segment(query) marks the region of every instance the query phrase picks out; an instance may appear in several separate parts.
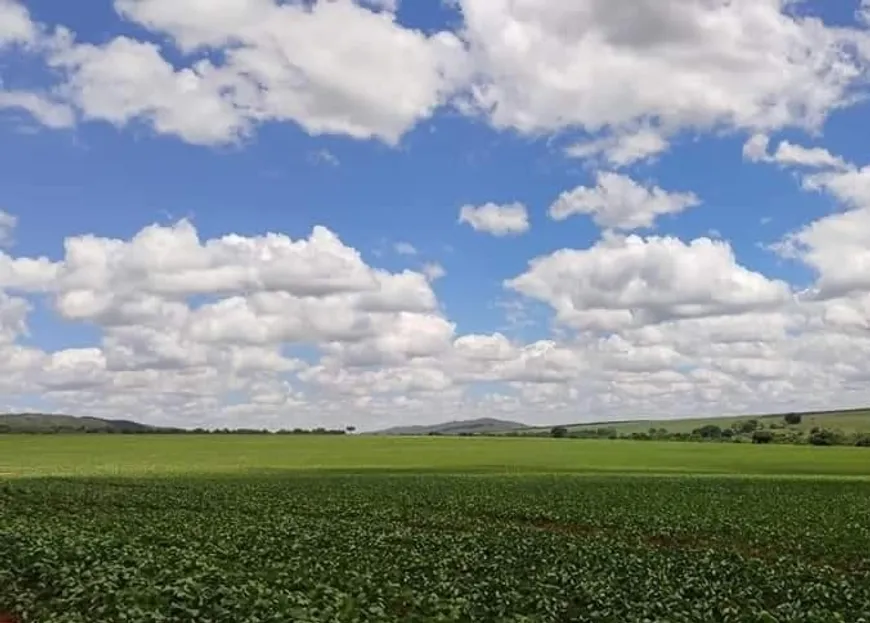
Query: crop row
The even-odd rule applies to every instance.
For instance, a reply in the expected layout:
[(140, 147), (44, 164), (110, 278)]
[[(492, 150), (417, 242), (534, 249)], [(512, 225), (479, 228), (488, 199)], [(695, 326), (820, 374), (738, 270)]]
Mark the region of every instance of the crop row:
[(13, 481), (0, 485), (0, 608), (27, 622), (50, 623), (152, 622), (499, 621), (711, 622), (716, 621), (867, 621), (870, 610), (870, 484), (858, 482), (750, 480), (703, 478), (385, 475), (313, 475), (210, 479)]

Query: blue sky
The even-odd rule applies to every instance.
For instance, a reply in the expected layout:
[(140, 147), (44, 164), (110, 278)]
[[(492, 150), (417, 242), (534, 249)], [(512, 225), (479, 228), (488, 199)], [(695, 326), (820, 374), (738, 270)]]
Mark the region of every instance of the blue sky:
[[(683, 14), (640, 2), (635, 14), (611, 15), (607, 3), (591, 0), (583, 10), (554, 1), (426, 3), (315, 3), (228, 2), (208, 16), (198, 13), (196, 0), (101, 0), (74, 7), (68, 3), (2, 0), (0, 12), (10, 26), (0, 30), (0, 209), (15, 219), (5, 254), (9, 265), (0, 289), (30, 304), (25, 330), (9, 328), (6, 346), (43, 362), (19, 373), (28, 391), (15, 392), (6, 408), (26, 407), (34, 398), (60, 409), (133, 410), (144, 419), (192, 422), (320, 423), (352, 402), (363, 425), (486, 415), (541, 421), (776, 408), (841, 396), (843, 386), (857, 387), (852, 370), (821, 381), (813, 349), (863, 337), (864, 285), (795, 307), (797, 294), (836, 279), (838, 241), (802, 235), (811, 224), (865, 209), (858, 194), (866, 162), (868, 33), (859, 2), (783, 2), (685, 3)], [(346, 344), (317, 335), (306, 338), (195, 342), (189, 318), (174, 338), (178, 349), (213, 349), (213, 356), (243, 347), (302, 356), (293, 373), (264, 367), (254, 376), (191, 360), (184, 370), (237, 383), (236, 411), (220, 406), (220, 389), (198, 388), (196, 402), (161, 386), (166, 368), (133, 356), (135, 370), (118, 368), (111, 352), (153, 352), (157, 322), (107, 319), (63, 304), (63, 294), (98, 287), (66, 279), (65, 239), (128, 241), (154, 223), (169, 230), (184, 218), (204, 242), (233, 234), (254, 240), (270, 231), (298, 242), (323, 225), (368, 269), (392, 275), (441, 267), (444, 275), (422, 280), (436, 300), (430, 310), (401, 309), (453, 325), (443, 346), (408, 346), (425, 328), (398, 339), (388, 318), (361, 319), (383, 332)], [(744, 283), (727, 270), (748, 271), (759, 279), (728, 294), (690, 285), (705, 269), (690, 255), (668, 268), (623, 263), (604, 249), (596, 262), (573, 256), (544, 276), (528, 264), (562, 250), (598, 250), (607, 236), (690, 242), (708, 237), (733, 252), (735, 263), (706, 273), (719, 284)], [(609, 196), (561, 221), (548, 212), (560, 195), (582, 187), (594, 191), (600, 174), (611, 174), (648, 192), (693, 193), (697, 204), (657, 216), (648, 227), (606, 226), (604, 213), (649, 210), (650, 196)], [(805, 345), (775, 334), (706, 344), (712, 352), (682, 343), (686, 322), (706, 336), (716, 323), (753, 321), (804, 327)], [(518, 201), (527, 213), (525, 230), (501, 235), (459, 220), (462, 206), (503, 208)], [(508, 343), (513, 351), (458, 373), (456, 341), (464, 337)], [(659, 356), (649, 349), (669, 350), (645, 380), (617, 361), (596, 359), (616, 341), (627, 359)], [(852, 168), (829, 168), (776, 156), (782, 144), (824, 150)], [(159, 413), (117, 387), (135, 371), (165, 397)], [(228, 297), (252, 295), (219, 288), (205, 295), (194, 287), (179, 299), (190, 313)], [(71, 357), (68, 374), (100, 377), (59, 393), (43, 376)], [(621, 157), (613, 145), (644, 132), (657, 136), (658, 147)], [(419, 377), (438, 381), (423, 391), (411, 381), (362, 398), (374, 379)], [(41, 257), (51, 268), (21, 288), (23, 259)], [(281, 403), (259, 401), (257, 383), (294, 389)], [(378, 355), (359, 366), (351, 353), (368, 339)], [(767, 136), (769, 151), (749, 157), (745, 146), (752, 136)], [(788, 389), (814, 377), (824, 388), (804, 397)], [(547, 343), (555, 361), (528, 364), (529, 353)], [(609, 283), (615, 265), (645, 286)], [(185, 71), (199, 79), (197, 100), (179, 85)], [(562, 370), (553, 383), (529, 371), (537, 365)], [(565, 149), (597, 141), (604, 146), (573, 158)], [(654, 292), (652, 273), (667, 276), (669, 293)], [(647, 11), (663, 21), (656, 33), (644, 32)], [(688, 370), (707, 370), (717, 378), (679, 377)], [(789, 239), (802, 243), (790, 256), (777, 244)], [(107, 281), (101, 294), (129, 304)], [(306, 32), (335, 33), (332, 47)], [(870, 242), (856, 233), (855, 252), (865, 251)], [(847, 401), (863, 401), (861, 382)], [(675, 285), (685, 282), (690, 293), (682, 300)], [(528, 274), (524, 288), (505, 283)], [(123, 55), (112, 45), (121, 40), (130, 46)], [(666, 334), (650, 344), (651, 330)]]

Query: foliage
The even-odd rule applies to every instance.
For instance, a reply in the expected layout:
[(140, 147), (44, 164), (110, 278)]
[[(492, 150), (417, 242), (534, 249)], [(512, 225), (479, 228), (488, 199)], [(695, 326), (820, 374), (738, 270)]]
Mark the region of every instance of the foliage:
[(478, 477), (410, 474), (252, 476), (242, 478), (107, 480), (51, 479), (10, 481), (0, 487), (0, 608), (37, 623), (180, 622), (361, 622), (496, 621), (512, 623), (585, 621), (760, 622), (861, 621), (870, 610), (870, 569), (865, 555), (870, 549), (870, 483), (750, 479), (533, 476)]
[(827, 446), (838, 445), (840, 441), (839, 435), (833, 431), (826, 429), (820, 429), (810, 435), (809, 440), (809, 444), (817, 446)]
[(771, 443), (774, 439), (774, 435), (771, 431), (757, 430), (752, 435), (752, 442), (755, 444), (766, 444)]
[(563, 426), (556, 426), (551, 429), (550, 433), (551, 437), (558, 438), (566, 438), (568, 435), (568, 429)]
[(786, 424), (791, 425), (799, 425), (802, 421), (802, 414), (798, 413), (786, 413), (783, 418)]
[(723, 430), (719, 426), (713, 425), (706, 425), (695, 430), (691, 433), (695, 436), (705, 439), (718, 439), (722, 437)]
[(756, 419), (751, 419), (744, 422), (739, 422), (735, 424), (736, 427), (739, 432), (751, 434), (760, 428), (760, 422)]

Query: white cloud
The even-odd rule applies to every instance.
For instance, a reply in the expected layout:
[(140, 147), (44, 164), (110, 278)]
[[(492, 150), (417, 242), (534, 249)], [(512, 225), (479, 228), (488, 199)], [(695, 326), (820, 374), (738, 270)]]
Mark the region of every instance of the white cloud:
[(56, 102), (45, 96), (32, 92), (0, 91), (0, 109), (19, 109), (29, 113), (37, 121), (48, 128), (63, 128), (72, 127), (75, 123), (75, 116), (73, 110), (68, 105)]
[(391, 12), (395, 12), (398, 8), (399, 0), (360, 0), (361, 4), (377, 9)]
[(474, 230), (500, 237), (525, 233), (530, 228), (526, 207), (519, 202), (500, 205), (493, 203), (488, 203), (478, 206), (466, 205), (461, 208), (458, 222), (470, 225)]
[(441, 264), (434, 262), (430, 262), (423, 265), (422, 271), (429, 281), (435, 281), (446, 276), (446, 271)]
[(27, 333), (27, 316), (30, 310), (30, 306), (24, 299), (17, 297), (11, 297), (0, 291), (0, 348), (6, 346), (15, 342), (18, 337)]
[[(556, 319), (550, 336), (533, 341), (493, 334), (462, 334), (432, 290), (444, 267), (430, 262), (413, 271), (392, 272), (367, 264), (359, 253), (324, 226), (297, 240), (279, 233), (202, 239), (191, 222), (147, 227), (128, 240), (85, 235), (71, 237), (47, 259), (0, 253), (0, 389), (5, 405), (27, 405), (32, 394), (55, 410), (194, 426), (380, 426), (492, 415), (546, 424), (564, 421), (842, 406), (870, 403), (870, 257), (870, 173), (823, 149), (782, 141), (772, 150), (768, 134), (792, 125), (817, 129), (830, 111), (850, 102), (851, 89), (866, 75), (867, 34), (800, 17), (782, 0), (702, 0), (558, 2), (554, 0), (459, 0), (465, 22), (458, 33), (416, 31), (399, 23), (388, 0), (281, 3), (274, 0), (114, 0), (118, 12), (138, 26), (137, 35), (86, 43), (31, 20), (23, 3), (0, 0), (0, 47), (18, 46), (47, 61), (59, 81), (40, 92), (0, 91), (0, 107), (24, 109), (45, 125), (64, 128), (79, 118), (136, 126), (205, 146), (245, 140), (263, 123), (294, 123), (310, 134), (335, 134), (396, 144), (409, 129), (451, 104), (496, 126), (534, 135), (575, 130), (586, 139), (565, 152), (615, 169), (662, 154), (678, 131), (741, 130), (753, 135), (744, 148), (746, 159), (796, 168), (805, 188), (827, 192), (846, 209), (798, 228), (777, 247), (815, 272), (810, 290), (795, 295), (789, 285), (741, 264), (727, 241), (608, 235), (587, 249), (562, 249), (532, 261), (525, 272), (505, 282), (513, 322), (527, 322), (532, 309), (542, 308)], [(700, 201), (691, 193), (670, 191), (614, 173), (599, 173), (595, 185), (570, 190), (550, 208), (553, 217), (587, 213), (602, 227), (625, 230), (652, 227), (659, 215), (679, 213)], [(28, 313), (39, 307), (66, 322), (87, 322), (100, 336), (87, 347), (45, 350), (26, 345)], [(458, 220), (478, 230), (503, 237), (529, 230), (529, 215), (524, 204), (463, 206)], [(0, 238), (15, 225), (0, 214)]]
[(327, 149), (320, 149), (313, 152), (308, 156), (310, 161), (315, 164), (324, 164), (335, 167), (340, 165), (340, 161), (337, 156)]
[(21, 3), (16, 0), (0, 0), (0, 48), (8, 44), (29, 44), (34, 42), (38, 34), (38, 29), (31, 19), (27, 8)]
[[(116, 0), (115, 5), (121, 15), (151, 30), (167, 34), (170, 41), (191, 57), (190, 63), (176, 68), (167, 61), (162, 50), (153, 43), (119, 37), (101, 46), (68, 43), (55, 50), (49, 61), (69, 76), (61, 89), (87, 118), (103, 120), (121, 126), (135, 120), (148, 122), (159, 133), (176, 135), (189, 142), (208, 145), (235, 141), (248, 135), (256, 124), (269, 121), (294, 121), (311, 135), (339, 134), (361, 139), (376, 138), (395, 145), (404, 132), (444, 103), (464, 75), (462, 45), (455, 35), (445, 32), (428, 35), (400, 26), (391, 11), (372, 11), (347, 0), (317, 2), (309, 6), (262, 0), (202, 5), (201, 0)], [(205, 58), (208, 48), (222, 51), (222, 60), (214, 63)], [(323, 41), (333, 42), (324, 49)]]
[(782, 141), (779, 145), (773, 157), (776, 162), (786, 165), (799, 166), (810, 168), (834, 168), (839, 169), (846, 168), (846, 164), (842, 159), (831, 154), (828, 150), (819, 147), (807, 148), (793, 144), (787, 141)]
[(770, 140), (768, 136), (763, 134), (753, 134), (744, 145), (742, 151), (744, 159), (753, 162), (769, 161), (770, 157), (768, 151)]
[(816, 297), (831, 298), (851, 294), (857, 291), (870, 291), (870, 206), (823, 217), (789, 235), (780, 249), (785, 255), (797, 258), (812, 268), (818, 274), (813, 293)]
[(669, 143), (659, 132), (649, 128), (642, 128), (636, 131), (607, 136), (589, 141), (576, 143), (567, 147), (564, 151), (567, 156), (574, 158), (595, 158), (601, 156), (605, 161), (614, 166), (621, 167), (629, 165), (639, 161), (647, 160), (667, 150)]
[(851, 88), (863, 75), (862, 61), (844, 52), (851, 42), (866, 40), (866, 32), (824, 26), (818, 19), (797, 17), (784, 0), (742, 0), (734, 2), (699, 0), (597, 0), (570, 4), (559, 0), (460, 0), (478, 79), (472, 94), (473, 104), (497, 126), (534, 134), (572, 127), (590, 131), (630, 128), (650, 120), (666, 134), (681, 128), (707, 129), (723, 125), (740, 128), (772, 129), (792, 125), (817, 127), (831, 110), (846, 103)]
[(768, 162), (788, 166), (823, 169), (845, 169), (849, 167), (842, 158), (835, 156), (825, 149), (820, 147), (809, 148), (794, 144), (786, 140), (780, 142), (776, 150), (773, 154), (768, 153), (770, 138), (762, 134), (755, 134), (744, 144), (743, 153), (745, 159), (752, 162)]
[[(543, 424), (588, 419), (809, 408), (867, 401), (870, 392), (861, 389), (870, 358), (870, 284), (859, 282), (846, 294), (821, 300), (795, 300), (788, 286), (739, 266), (726, 242), (608, 236), (589, 250), (563, 250), (532, 262), (528, 271), (505, 285), (552, 307), (565, 331), (554, 331), (554, 338), (525, 343), (497, 333), (457, 335), (456, 324), (443, 315), (423, 273), (389, 273), (365, 264), (357, 253), (324, 228), (316, 228), (306, 240), (292, 240), (280, 234), (247, 237), (230, 235), (201, 241), (190, 222), (150, 227), (128, 240), (81, 236), (68, 239), (59, 261), (0, 256), (0, 288), (46, 294), (64, 318), (88, 320), (103, 333), (94, 346), (44, 352), (15, 343), (27, 332), (28, 301), (8, 294), (0, 296), (0, 388), (10, 405), (25, 405), (30, 392), (60, 411), (135, 418), (159, 424), (281, 427), (354, 424), (366, 429), (394, 424), (483, 416), (510, 417)], [(303, 360), (290, 354), (300, 344), (314, 349)], [(826, 246), (833, 238), (806, 237), (806, 245)]]
[(68, 79), (59, 89), (79, 109), (85, 118), (106, 121), (120, 127), (136, 120), (148, 121), (158, 133), (174, 134), (189, 142), (197, 144), (212, 144), (233, 141), (249, 132), (251, 121), (236, 108), (223, 91), (232, 85), (225, 83), (225, 76), (209, 62), (204, 61), (193, 67), (177, 70), (163, 58), (157, 45), (138, 41), (125, 37), (119, 37), (102, 46), (86, 44), (73, 45), (56, 51), (51, 58), (51, 65), (68, 73)]
[(18, 222), (17, 217), (2, 210), (0, 210), (0, 248), (8, 247), (13, 243), (14, 237), (14, 231)]
[(657, 186), (642, 185), (629, 177), (611, 172), (598, 172), (595, 187), (579, 186), (573, 190), (562, 193), (549, 209), (550, 218), (560, 221), (577, 214), (589, 214), (595, 223), (602, 227), (624, 230), (629, 230), (652, 227), (655, 221), (659, 216), (679, 213), (690, 207), (698, 206), (701, 202), (693, 192), (668, 192)]
[(870, 165), (860, 168), (850, 165), (844, 170), (830, 170), (812, 173), (803, 177), (803, 186), (810, 190), (823, 190), (829, 193), (845, 206), (870, 209)]
[(814, 271), (816, 279), (813, 285), (801, 294), (804, 299), (825, 301), (821, 321), (841, 327), (862, 327), (869, 320), (862, 297), (870, 288), (870, 186), (870, 167), (860, 168), (823, 148), (809, 148), (782, 141), (772, 156), (768, 154), (766, 138), (753, 137), (744, 150), (750, 160), (774, 162), (786, 166), (809, 170), (800, 172), (801, 183), (805, 189), (826, 191), (845, 207), (846, 211), (824, 216), (797, 229), (772, 246), (781, 256), (800, 261)]
[(395, 243), (393, 247), (395, 252), (401, 255), (406, 255), (410, 256), (417, 255), (418, 251), (411, 243), (400, 241)]
[(525, 273), (506, 282), (506, 287), (548, 304), (554, 309), (560, 322), (576, 328), (609, 331), (658, 323), (675, 319), (727, 315), (780, 306), (790, 299), (790, 289), (784, 282), (772, 280), (738, 265), (729, 244), (701, 237), (687, 244), (675, 238), (607, 235), (593, 247), (586, 250), (563, 249), (533, 260)]
[[(785, 0), (738, 1), (678, 0), (636, 2), (597, 0), (576, 6), (555, 0), (458, 0), (464, 22), (459, 30), (427, 33), (399, 23), (392, 0), (321, 0), (311, 3), (283, 3), (273, 0), (205, 3), (201, 0), (114, 0), (117, 13), (147, 30), (141, 39), (120, 36), (100, 44), (77, 43), (64, 29), (45, 39), (51, 28), (33, 23), (22, 3), (1, 0), (0, 43), (35, 43), (62, 77), (53, 92), (64, 98), (56, 106), (73, 105), (83, 117), (125, 126), (135, 121), (195, 144), (212, 145), (244, 140), (263, 122), (293, 122), (311, 135), (334, 134), (395, 144), (410, 129), (442, 107), (455, 104), (461, 112), (484, 116), (496, 127), (534, 134), (576, 129), (593, 138), (567, 149), (576, 157), (602, 156), (612, 166), (624, 166), (666, 150), (669, 137), (679, 131), (729, 127), (762, 131), (794, 126), (817, 128), (832, 110), (849, 104), (870, 55), (870, 36), (863, 30), (828, 27), (817, 19), (796, 16)], [(60, 109), (41, 116), (59, 126)], [(183, 54), (174, 65), (172, 46)], [(31, 111), (45, 109), (46, 103), (29, 105)], [(152, 42), (159, 36), (167, 49)]]

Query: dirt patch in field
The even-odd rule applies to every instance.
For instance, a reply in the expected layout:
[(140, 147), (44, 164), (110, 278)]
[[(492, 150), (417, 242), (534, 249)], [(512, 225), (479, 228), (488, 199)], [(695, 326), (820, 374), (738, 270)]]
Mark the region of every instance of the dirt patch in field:
[[(638, 536), (639, 541), (645, 546), (656, 549), (689, 550), (699, 551), (709, 549), (732, 552), (744, 557), (773, 562), (782, 556), (783, 552), (774, 547), (769, 548), (733, 543), (723, 543), (703, 534), (649, 534)], [(588, 537), (604, 536), (619, 537), (620, 532), (619, 528), (596, 526), (585, 524), (559, 522), (544, 519), (526, 519), (510, 521), (511, 524), (543, 531), (554, 534), (571, 536)], [(870, 562), (864, 559), (835, 561), (817, 560), (807, 561), (812, 565), (819, 567), (827, 567), (851, 574), (866, 574), (870, 569)]]
[(530, 520), (522, 523), (528, 526), (536, 529), (551, 533), (581, 536), (591, 536), (603, 534), (604, 530), (600, 527), (587, 524), (571, 523), (565, 523), (542, 519)]

